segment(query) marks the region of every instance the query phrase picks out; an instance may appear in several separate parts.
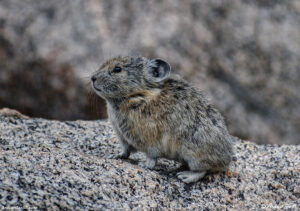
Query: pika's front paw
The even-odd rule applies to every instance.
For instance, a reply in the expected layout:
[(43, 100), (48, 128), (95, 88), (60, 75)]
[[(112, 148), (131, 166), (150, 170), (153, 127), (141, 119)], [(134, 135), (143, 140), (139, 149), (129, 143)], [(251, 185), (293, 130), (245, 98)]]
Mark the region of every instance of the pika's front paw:
[(149, 158), (144, 162), (139, 162), (139, 163), (138, 165), (143, 168), (148, 169), (154, 169), (156, 165), (157, 160), (155, 159)]
[(122, 153), (118, 154), (113, 154), (108, 156), (109, 159), (127, 159), (128, 157), (128, 156)]
[(196, 182), (205, 176), (206, 172), (207, 171), (199, 172), (188, 171), (185, 171), (177, 173), (177, 177), (181, 180), (186, 183), (191, 183)]

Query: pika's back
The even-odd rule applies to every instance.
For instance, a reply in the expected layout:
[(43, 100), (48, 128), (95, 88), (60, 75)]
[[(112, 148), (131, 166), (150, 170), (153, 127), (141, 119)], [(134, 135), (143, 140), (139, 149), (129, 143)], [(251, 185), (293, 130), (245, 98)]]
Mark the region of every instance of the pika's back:
[(228, 135), (228, 133), (223, 119), (221, 115), (206, 99), (203, 93), (187, 83), (187, 82), (177, 77), (170, 76), (169, 78), (159, 85), (155, 87), (148, 87), (145, 89), (134, 93), (120, 103), (119, 110), (114, 112), (120, 112), (125, 117), (132, 120), (133, 124), (138, 122), (140, 127), (144, 121), (146, 126), (153, 122), (155, 122), (156, 127), (163, 128), (164, 131), (175, 133), (185, 134), (186, 139), (192, 138), (191, 134), (193, 134), (196, 129), (202, 128), (204, 131), (213, 129), (220, 134)]

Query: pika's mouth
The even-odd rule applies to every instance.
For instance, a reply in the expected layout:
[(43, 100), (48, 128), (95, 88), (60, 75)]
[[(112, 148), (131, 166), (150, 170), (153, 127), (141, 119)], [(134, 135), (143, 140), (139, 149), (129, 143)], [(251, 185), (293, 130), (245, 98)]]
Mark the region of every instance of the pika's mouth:
[(97, 87), (96, 87), (94, 83), (92, 83), (92, 86), (96, 91), (101, 92), (103, 91), (99, 88)]

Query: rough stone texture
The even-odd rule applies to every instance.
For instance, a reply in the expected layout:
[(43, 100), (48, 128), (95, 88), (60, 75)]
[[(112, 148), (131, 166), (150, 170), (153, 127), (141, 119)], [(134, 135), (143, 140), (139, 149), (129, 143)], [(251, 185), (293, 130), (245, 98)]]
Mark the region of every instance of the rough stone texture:
[[(1, 0), (0, 5), (0, 44), (7, 47), (4, 55), (12, 55), (12, 65), (21, 58), (28, 61), (40, 59), (60, 64), (67, 64), (81, 81), (73, 84), (70, 89), (75, 91), (77, 98), (71, 98), (67, 88), (64, 94), (70, 103), (61, 109), (65, 112), (53, 108), (55, 104), (50, 106), (49, 110), (58, 111), (50, 117), (62, 119), (89, 118), (82, 111), (82, 105), (75, 99), (87, 100), (86, 93), (75, 87), (82, 87), (82, 80), (86, 79), (105, 59), (117, 54), (130, 54), (135, 53), (147, 56), (164, 58), (170, 62), (175, 72), (179, 73), (200, 88), (205, 90), (225, 116), (231, 133), (240, 137), (260, 142), (295, 144), (300, 142), (300, 91), (300, 0), (279, 1), (263, 0), (196, 0), (186, 1), (174, 0), (154, 1), (120, 0), (101, 1), (93, 0), (56, 0), (46, 1), (24, 0)], [(11, 106), (11, 98), (0, 96), (0, 106)], [(13, 71), (26, 78), (20, 66), (4, 69), (4, 71)], [(42, 112), (34, 114), (35, 109), (31, 109), (34, 116), (43, 116)], [(66, 116), (60, 114), (71, 110), (75, 111)], [(18, 89), (21, 97), (26, 86)], [(96, 105), (99, 111), (103, 105), (103, 101)], [(11, 93), (8, 88), (0, 83), (7, 93)], [(20, 102), (17, 108), (23, 112), (22, 103)]]
[[(45, 48), (51, 51), (46, 54), (41, 53), (41, 48), (52, 43), (47, 34), (51, 28), (46, 22), (40, 21), (46, 14), (46, 20), (51, 22), (51, 10), (55, 8), (43, 10), (36, 2), (14, 1), (0, 1), (0, 71), (0, 107), (7, 107), (14, 108), (29, 116), (36, 117), (42, 117), (52, 119), (66, 119), (70, 120), (81, 119), (97, 119), (106, 115), (104, 101), (92, 93), (89, 84), (78, 77), (71, 63), (65, 59), (59, 59), (60, 55), (57, 45)], [(61, 37), (62, 30), (59, 30), (59, 25), (54, 25), (53, 30), (58, 31)], [(41, 26), (48, 28), (41, 32), (37, 26)], [(73, 29), (68, 31), (73, 33)]]
[(70, 210), (105, 209), (138, 210), (159, 209), (177, 210), (182, 209), (224, 210), (225, 208), (239, 210), (297, 210), (300, 205), (300, 146), (276, 145), (258, 145), (240, 140), (236, 140), (235, 147), (236, 154), (228, 172), (205, 176), (203, 180), (191, 185), (187, 185), (178, 180), (175, 176), (180, 164), (160, 158), (158, 167), (154, 170), (145, 170), (137, 165), (138, 160), (146, 158), (140, 153), (135, 154), (128, 160), (120, 160), (108, 159), (108, 156), (119, 151), (119, 147), (109, 123), (105, 121), (70, 121), (64, 122), (39, 119), (24, 119), (16, 117), (7, 117), (1, 116), (0, 122), (0, 208), (25, 208), (30, 209), (41, 208)]

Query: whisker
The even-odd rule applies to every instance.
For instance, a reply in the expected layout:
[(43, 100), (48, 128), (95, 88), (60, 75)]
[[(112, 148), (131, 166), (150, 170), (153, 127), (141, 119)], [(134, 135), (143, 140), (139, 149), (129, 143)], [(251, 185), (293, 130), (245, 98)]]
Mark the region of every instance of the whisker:
[(89, 103), (89, 107), (92, 119), (97, 119), (106, 118), (107, 116), (105, 110), (106, 112), (105, 105), (105, 101), (100, 97), (93, 91), (90, 83), (88, 83), (87, 85), (86, 83), (87, 89), (87, 94)]

